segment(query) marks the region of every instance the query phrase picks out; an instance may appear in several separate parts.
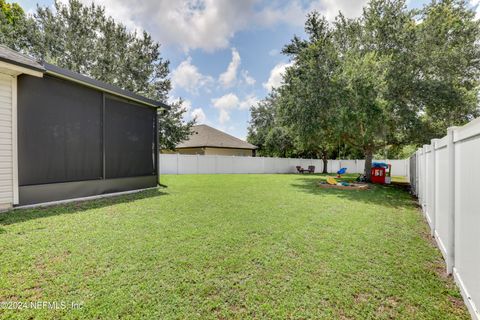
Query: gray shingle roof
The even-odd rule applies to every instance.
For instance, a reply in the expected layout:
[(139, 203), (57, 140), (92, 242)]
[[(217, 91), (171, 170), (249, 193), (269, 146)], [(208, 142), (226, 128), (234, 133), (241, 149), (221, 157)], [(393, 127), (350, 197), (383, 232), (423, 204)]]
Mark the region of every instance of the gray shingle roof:
[(164, 109), (169, 109), (171, 107), (159, 101), (153, 100), (129, 91), (125, 90), (113, 85), (88, 77), (76, 72), (61, 68), (52, 64), (44, 63), (44, 66), (47, 72), (47, 73), (59, 76), (65, 77), (65, 78), (80, 82), (86, 85), (94, 87), (99, 89), (113, 94), (117, 94), (126, 98), (130, 98), (136, 101), (151, 105), (152, 106), (166, 108)]
[(7, 47), (3, 45), (0, 45), (0, 61), (2, 61), (13, 64), (19, 66), (24, 67), (38, 71), (44, 72), (45, 68), (37, 61), (33, 58), (29, 57)]
[(131, 99), (151, 106), (160, 107), (167, 109), (171, 108), (162, 102), (153, 100), (104, 82), (96, 80), (78, 73), (43, 62), (41, 63), (32, 58), (22, 54), (3, 45), (0, 45), (0, 61), (3, 61), (15, 65), (60, 77), (73, 81), (79, 82), (85, 85), (93, 87), (105, 92)]
[(257, 147), (247, 142), (242, 140), (216, 129), (206, 125), (197, 125), (192, 128), (193, 133), (190, 135), (189, 139), (181, 143), (176, 146), (177, 149), (182, 148), (212, 147), (223, 148), (250, 149), (257, 149)]

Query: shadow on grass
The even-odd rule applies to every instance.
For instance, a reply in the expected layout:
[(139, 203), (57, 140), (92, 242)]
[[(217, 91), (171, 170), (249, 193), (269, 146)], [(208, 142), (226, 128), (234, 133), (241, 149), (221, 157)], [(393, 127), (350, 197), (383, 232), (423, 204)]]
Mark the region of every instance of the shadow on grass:
[[(317, 185), (322, 181), (325, 181), (328, 176), (336, 176), (332, 174), (327, 175), (323, 174), (313, 175), (314, 176), (305, 177), (301, 176), (297, 179), (291, 185), (295, 188), (299, 189), (300, 191), (320, 196), (334, 196), (350, 200), (396, 208), (403, 208), (415, 206), (416, 203), (413, 198), (408, 192), (408, 189), (403, 184), (379, 185), (370, 184), (370, 188), (366, 190), (351, 190), (329, 189), (321, 188)], [(347, 175), (337, 180), (343, 181), (354, 182), (357, 176), (358, 175)]]
[[(5, 226), (34, 219), (66, 214), (72, 214), (88, 210), (102, 208), (114, 205), (143, 199), (156, 197), (168, 194), (159, 189), (152, 189), (130, 194), (108, 197), (98, 199), (74, 202), (43, 207), (21, 209), (11, 210), (6, 212), (0, 213), (0, 226)], [(5, 233), (5, 230), (0, 227), (0, 234)]]

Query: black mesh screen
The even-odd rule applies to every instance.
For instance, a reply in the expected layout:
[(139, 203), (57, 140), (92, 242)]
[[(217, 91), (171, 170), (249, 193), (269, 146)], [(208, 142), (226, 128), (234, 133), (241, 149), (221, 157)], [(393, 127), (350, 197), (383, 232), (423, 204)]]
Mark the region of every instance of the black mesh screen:
[(95, 179), (102, 178), (102, 94), (98, 91), (66, 81), (50, 77), (38, 78), (22, 74), (18, 79), (18, 146), (19, 182), (21, 186), (27, 185)]
[(155, 128), (156, 113), (155, 109), (145, 107), (132, 104), (119, 100), (107, 98), (105, 101), (105, 154), (106, 178), (113, 178), (139, 176), (150, 175), (156, 174), (154, 161), (155, 135), (154, 126)]

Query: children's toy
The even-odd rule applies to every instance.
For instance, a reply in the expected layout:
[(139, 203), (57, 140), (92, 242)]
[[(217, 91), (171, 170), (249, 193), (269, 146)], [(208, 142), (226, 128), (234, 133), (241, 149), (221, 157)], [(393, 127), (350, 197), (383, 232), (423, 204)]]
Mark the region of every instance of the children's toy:
[(328, 177), (326, 181), (327, 181), (328, 184), (333, 185), (337, 185), (337, 183), (338, 183), (336, 179), (332, 177)]
[(371, 179), (372, 183), (383, 184), (390, 184), (391, 182), (391, 165), (386, 163), (375, 162), (372, 164), (371, 175)]
[(365, 174), (360, 174), (356, 179), (357, 182), (367, 182), (367, 180)]
[(341, 178), (341, 175), (346, 173), (347, 169), (348, 168), (344, 167), (337, 171), (337, 178)]

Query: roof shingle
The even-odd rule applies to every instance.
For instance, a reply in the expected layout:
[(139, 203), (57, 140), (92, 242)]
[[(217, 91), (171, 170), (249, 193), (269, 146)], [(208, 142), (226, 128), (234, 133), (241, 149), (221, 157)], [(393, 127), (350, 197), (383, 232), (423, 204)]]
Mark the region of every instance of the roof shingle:
[(3, 45), (0, 45), (0, 61), (2, 61), (13, 64), (19, 66), (24, 67), (38, 71), (44, 72), (45, 68), (37, 61), (33, 58), (29, 57), (7, 47)]
[(247, 142), (242, 140), (216, 129), (206, 125), (197, 125), (192, 128), (193, 133), (190, 135), (189, 139), (181, 143), (176, 146), (177, 149), (184, 148), (212, 147), (223, 148), (250, 149), (257, 149), (257, 147)]

